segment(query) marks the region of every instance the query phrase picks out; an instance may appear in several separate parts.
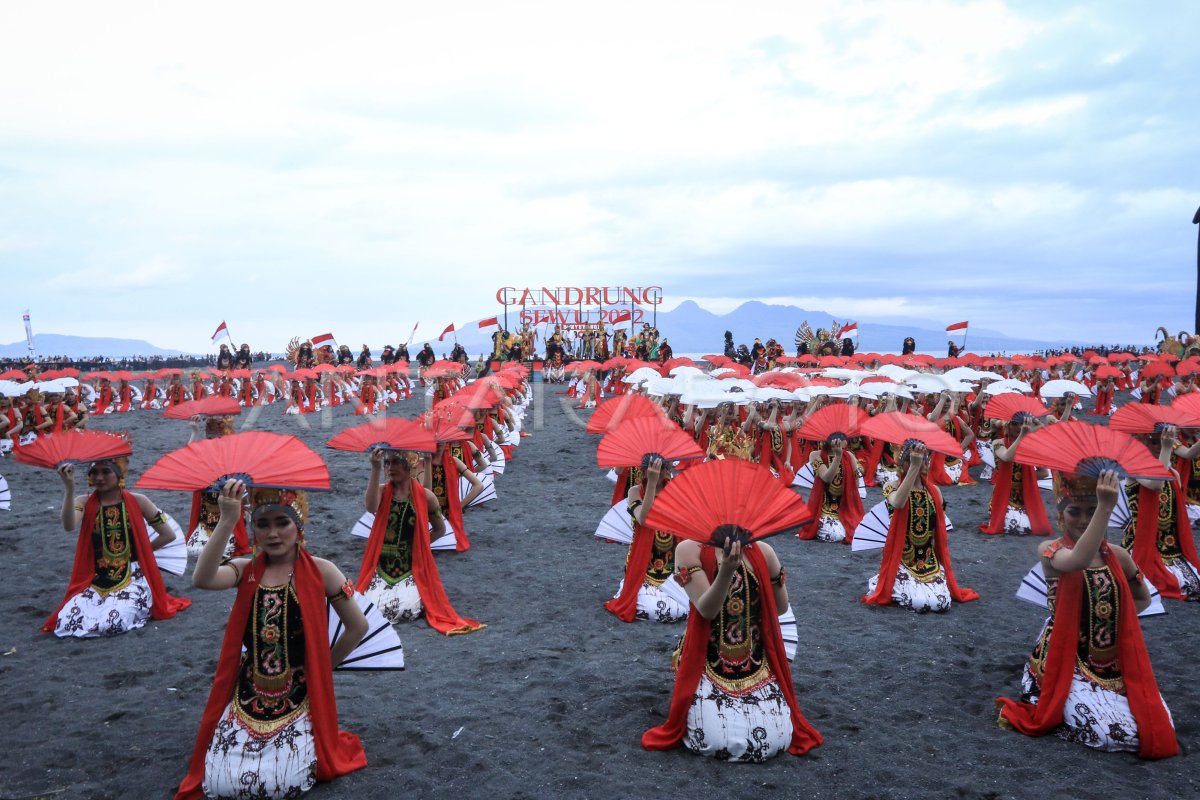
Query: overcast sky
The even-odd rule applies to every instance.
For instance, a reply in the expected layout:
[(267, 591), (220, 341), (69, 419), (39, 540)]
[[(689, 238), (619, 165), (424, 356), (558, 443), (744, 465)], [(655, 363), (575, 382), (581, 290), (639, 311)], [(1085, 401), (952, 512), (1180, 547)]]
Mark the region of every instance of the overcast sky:
[(746, 299), (770, 299), (868, 321), (903, 316), (976, 324), (1024, 337), (1148, 342), (1156, 325), (1190, 330), (1195, 298), (1197, 228), (1190, 223), (1200, 201), (1200, 3), (906, 2), (513, 2), (501, 3), (77, 3), (5, 3), (0, 23), (0, 344), (22, 339), (21, 312), (30, 307), (36, 332), (144, 338), (160, 346), (203, 352), (220, 320), (256, 348), (280, 350), (288, 338), (331, 331), (350, 345), (403, 341), (419, 320), (418, 339), (501, 310), (494, 298), (499, 286), (662, 285), (665, 309), (688, 297), (719, 313)]

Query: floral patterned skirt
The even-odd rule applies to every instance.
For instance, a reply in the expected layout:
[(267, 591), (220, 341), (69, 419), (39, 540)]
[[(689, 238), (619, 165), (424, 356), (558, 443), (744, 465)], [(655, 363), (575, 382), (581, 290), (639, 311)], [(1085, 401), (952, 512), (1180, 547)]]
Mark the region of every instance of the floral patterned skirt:
[[(1127, 697), (1090, 682), (1076, 666), (1063, 712), (1063, 724), (1054, 732), (1061, 738), (1100, 750), (1137, 752), (1140, 744), (1136, 722), (1131, 712)], [(1027, 662), (1021, 678), (1023, 701), (1036, 704), (1040, 695), (1040, 687)]]
[(137, 560), (131, 563), (131, 575), (129, 583), (119, 590), (102, 595), (93, 586), (70, 598), (58, 614), (55, 635), (61, 637), (93, 638), (113, 636), (143, 627), (149, 618), (152, 601), (151, 591)]
[(205, 757), (205, 772), (203, 790), (207, 798), (295, 798), (315, 785), (317, 759), (310, 715), (307, 711), (266, 736), (249, 731), (237, 717), (231, 704), (226, 707), (215, 730)]
[[(668, 623), (682, 621), (687, 619), (690, 604), (685, 591), (671, 577), (661, 585), (656, 586), (644, 581), (638, 591), (637, 600), (636, 619)], [(623, 579), (615, 596), (620, 596), (624, 583)]]
[(418, 588), (411, 573), (399, 582), (390, 585), (376, 573), (371, 582), (363, 593), (365, 598), (376, 605), (385, 618), (392, 623), (415, 620), (424, 612)]
[(791, 714), (781, 688), (774, 678), (745, 693), (734, 695), (717, 685), (706, 674), (702, 676), (687, 715), (687, 731), (683, 740), (684, 747), (695, 753), (723, 760), (752, 763), (763, 762), (786, 750), (791, 741), (792, 733)]
[[(896, 577), (892, 590), (892, 600), (897, 606), (909, 607), (918, 612), (932, 611), (943, 612), (950, 610), (952, 600), (945, 578), (944, 568), (940, 568), (935, 578), (926, 582), (918, 581), (906, 567), (901, 564), (898, 568)], [(869, 579), (867, 594), (873, 594), (879, 580), (877, 575)]]
[(1164, 566), (1175, 578), (1179, 585), (1180, 592), (1185, 600), (1200, 601), (1200, 575), (1194, 567), (1183, 558), (1177, 558), (1169, 561), (1164, 560)]
[(822, 542), (841, 543), (845, 542), (846, 536), (846, 531), (840, 517), (836, 514), (823, 514), (818, 517), (816, 538)]

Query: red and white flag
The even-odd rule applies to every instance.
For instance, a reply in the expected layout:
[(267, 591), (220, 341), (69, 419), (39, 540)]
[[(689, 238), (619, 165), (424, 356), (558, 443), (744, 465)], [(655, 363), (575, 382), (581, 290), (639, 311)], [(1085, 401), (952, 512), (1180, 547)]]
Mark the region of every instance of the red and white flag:
[(227, 326), (224, 320), (217, 328), (212, 336), (212, 341), (215, 343), (217, 340), (223, 333), (228, 336), (228, 331)]
[(632, 319), (632, 310), (625, 310), (617, 313), (611, 320), (612, 324), (616, 324), (629, 321)]
[(498, 326), (499, 322), (498, 317), (494, 316), (487, 319), (482, 320), (477, 324), (480, 329), (493, 326)]
[(858, 327), (857, 322), (850, 322), (841, 329), (840, 336), (846, 337), (853, 333), (857, 338), (858, 332)]
[(419, 325), (419, 320), (414, 326), (406, 342), (406, 346), (412, 342), (413, 337), (414, 337)]
[(947, 326), (946, 329), (947, 332), (959, 330), (966, 330), (968, 327), (968, 321), (961, 321)]
[(443, 341), (445, 336), (455, 331), (455, 327), (453, 323), (452, 323), (446, 327), (438, 338), (438, 341)]
[(336, 345), (336, 340), (331, 332), (312, 337), (311, 341), (315, 348), (329, 345)]

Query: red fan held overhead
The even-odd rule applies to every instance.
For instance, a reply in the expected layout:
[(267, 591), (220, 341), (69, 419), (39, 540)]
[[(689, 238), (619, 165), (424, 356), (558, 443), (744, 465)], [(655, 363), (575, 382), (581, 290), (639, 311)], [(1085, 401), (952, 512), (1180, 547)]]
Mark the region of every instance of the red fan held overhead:
[[(473, 438), (472, 433), (455, 423), (451, 416), (431, 410), (421, 417), (421, 425), (433, 435), (437, 444), (468, 440)], [(472, 424), (468, 414), (468, 425)]]
[(588, 433), (602, 434), (614, 430), (627, 420), (645, 417), (666, 419), (666, 414), (660, 406), (642, 395), (627, 394), (604, 402), (598, 407), (589, 420), (586, 429)]
[(625, 420), (614, 430), (604, 436), (597, 449), (598, 466), (618, 468), (640, 466), (644, 457), (649, 454), (660, 456), (666, 461), (701, 458), (705, 455), (693, 439), (664, 417), (641, 417)]
[(1124, 476), (1149, 480), (1171, 479), (1172, 475), (1150, 452), (1147, 447), (1127, 434), (1108, 428), (1081, 421), (1072, 421), (1051, 425), (1032, 432), (1022, 440), (1015, 454), (1015, 460), (1019, 463), (1045, 467), (1067, 474), (1094, 476), (1107, 469), (1115, 470)]
[(903, 444), (910, 439), (920, 441), (931, 451), (955, 457), (961, 457), (963, 450), (960, 444), (939, 426), (923, 418), (900, 412), (887, 412), (876, 415), (862, 424), (860, 430), (862, 435), (896, 444)]
[(233, 478), (243, 480), (251, 487), (268, 487), (315, 491), (331, 491), (327, 467), (320, 456), (294, 436), (255, 431), (199, 441), (165, 455), (146, 471), (135, 485), (142, 489), (160, 489), (192, 492), (220, 488), (226, 480)]
[(1131, 434), (1146, 434), (1153, 433), (1157, 425), (1171, 425), (1182, 428), (1200, 427), (1200, 416), (1187, 412), (1179, 407), (1143, 404), (1139, 403), (1127, 403), (1119, 408), (1109, 420), (1109, 428)]
[(95, 431), (65, 431), (49, 436), (41, 436), (33, 443), (14, 450), (14, 457), (16, 461), (34, 466), (55, 469), (64, 464), (81, 464), (130, 456), (132, 452), (131, 442), (121, 436)]
[(1031, 397), (1013, 393), (1009, 393), (995, 396), (989, 400), (984, 413), (985, 418), (1010, 422), (1018, 414), (1027, 414), (1031, 416), (1044, 416), (1050, 413), (1049, 409), (1041, 402)]
[(241, 413), (241, 408), (239, 402), (233, 398), (214, 395), (199, 399), (184, 402), (166, 409), (163, 414), (164, 418), (179, 419), (189, 419), (195, 415), (208, 416), (216, 416), (237, 415)]
[(1193, 392), (1180, 395), (1173, 400), (1170, 407), (1192, 417), (1200, 417), (1200, 394)]
[(354, 426), (343, 431), (329, 440), (326, 445), (334, 449), (358, 452), (365, 452), (376, 449), (416, 451), (433, 453), (438, 448), (434, 433), (417, 421), (395, 418), (385, 418)]
[(1169, 363), (1161, 361), (1156, 361), (1149, 364), (1140, 371), (1140, 377), (1144, 378), (1167, 377), (1173, 377), (1177, 374), (1175, 368)]
[(648, 528), (670, 532), (680, 537), (721, 547), (728, 537), (744, 542), (755, 541), (812, 522), (813, 518), (800, 496), (784, 486), (767, 468), (739, 459), (727, 459), (706, 462), (690, 468), (669, 482), (656, 498), (645, 523)]
[(799, 437), (810, 441), (823, 442), (836, 434), (840, 434), (848, 438), (859, 436), (862, 423), (871, 418), (863, 409), (843, 404), (822, 407), (804, 423), (799, 431)]

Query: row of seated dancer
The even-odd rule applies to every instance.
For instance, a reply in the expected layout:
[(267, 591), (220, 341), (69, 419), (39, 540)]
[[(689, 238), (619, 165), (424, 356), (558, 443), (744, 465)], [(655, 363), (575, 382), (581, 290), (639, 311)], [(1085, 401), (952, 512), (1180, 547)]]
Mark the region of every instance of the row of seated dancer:
[[(181, 796), (221, 795), (248, 782), (264, 796), (282, 796), (366, 764), (358, 739), (337, 729), (330, 670), (348, 656), (365, 629), (356, 595), (362, 594), (404, 619), (404, 592), (386, 592), (411, 576), (431, 625), (444, 633), (464, 633), (481, 628), (423, 589), (419, 571), (433, 565), (432, 543), (446, 536), (450, 502), (413, 475), (432, 470), (433, 462), (495, 465), (520, 440), (508, 423), (523, 414), (528, 394), (516, 394), (504, 414), (484, 414), (493, 426), (476, 421), (484, 446), (426, 459), (372, 453), (367, 511), (389, 510), (359, 523), (371, 530), (357, 581), (348, 581), (336, 566), (308, 554), (301, 538), (308, 514), (302, 492), (250, 490), (248, 531), (241, 486), (231, 482), (215, 495), (216, 508), (192, 578), (200, 588), (238, 589), (216, 678)], [(625, 475), (625, 512), (633, 529), (627, 574), (609, 610), (633, 591), (634, 618), (686, 620), (707, 646), (681, 644), (676, 661), (691, 690), (673, 700), (670, 720), (642, 737), (646, 748), (679, 747), (730, 760), (761, 761), (785, 750), (798, 755), (820, 744), (820, 736), (800, 714), (780, 647), (795, 643), (783, 565), (765, 541), (744, 547), (732, 538), (725, 549), (661, 536), (644, 527), (656, 496), (670, 487), (672, 467), (653, 457)], [(1046, 542), (1041, 561), (1050, 613), (1022, 680), (1022, 702), (1006, 704), (1003, 720), (1026, 733), (1054, 730), (1094, 747), (1131, 750), (1153, 757), (1173, 754), (1174, 738), (1169, 716), (1152, 682), (1138, 624), (1125, 611), (1147, 605), (1152, 569), (1102, 540), (1104, 531), (1129, 489), (1107, 474), (1098, 480), (1058, 480), (1056, 500), (1061, 537)], [(64, 467), (63, 528), (81, 527), (75, 566), (64, 604), (46, 624), (60, 636), (113, 635), (181, 612), (190, 601), (167, 594), (155, 559), (136, 556), (168, 549), (179, 534), (147, 498), (123, 490), (124, 466), (104, 461), (89, 469), (90, 496), (75, 497), (73, 470)], [(956, 584), (950, 564), (941, 488), (934, 470), (939, 456), (912, 442), (895, 447), (885, 491), (889, 516), (881, 568), (867, 586), (866, 603), (940, 611), (976, 595)], [(712, 411), (678, 408), (677, 399), (666, 399), (667, 414), (704, 441), (708, 457), (792, 465), (783, 420), (811, 409), (721, 407)], [(815, 488), (861, 469), (853, 447), (835, 438), (808, 446)], [(1138, 483), (1129, 506), (1128, 536), (1165, 537), (1136, 512), (1164, 493), (1180, 500), (1179, 482)], [(1146, 437), (1165, 461), (1176, 457), (1177, 431), (1166, 428)], [(323, 628), (326, 600), (347, 630), (330, 652)], [(1190, 596), (1159, 579), (1153, 583), (1166, 598)], [(642, 567), (637, 538), (651, 536), (650, 560)], [(777, 473), (780, 485), (791, 486), (804, 468)], [(464, 490), (459, 476), (458, 504), (470, 506), (474, 483)], [(919, 595), (911, 590), (916, 583), (945, 587)], [(93, 605), (108, 602), (115, 607), (90, 616)], [(672, 609), (662, 598), (687, 598)], [(245, 558), (253, 538), (258, 557)], [(1195, 580), (1195, 560), (1184, 557)], [(643, 598), (656, 585), (659, 598)], [(454, 487), (452, 472), (442, 486)]]
[(285, 414), (307, 414), (349, 403), (358, 415), (372, 415), (384, 412), (389, 405), (412, 396), (413, 387), (404, 368), (380, 374), (327, 374), (320, 378), (286, 379), (275, 372), (261, 371), (246, 377), (233, 377), (228, 374), (210, 379), (197, 374), (187, 384), (178, 376), (161, 385), (155, 378), (147, 378), (141, 386), (122, 380), (115, 386), (105, 378), (95, 388), (85, 383), (73, 387), (33, 388), (20, 397), (0, 397), (0, 448), (6, 451), (22, 444), (30, 444), (40, 436), (73, 429), (85, 429), (89, 416), (119, 414), (142, 410), (162, 410), (207, 397), (225, 397), (236, 401), (243, 408), (281, 403)]
[[(66, 531), (78, 531), (74, 564), (63, 601), (42, 627), (60, 638), (86, 639), (115, 636), (185, 612), (192, 600), (169, 594), (163, 573), (183, 574), (192, 555), (194, 587), (236, 591), (212, 690), (202, 718), (190, 766), (176, 797), (290, 797), (367, 764), (359, 737), (339, 729), (332, 683), (332, 668), (349, 665), (372, 624), (391, 626), (420, 618), (444, 636), (480, 632), (487, 625), (457, 613), (442, 584), (434, 552), (463, 552), (471, 547), (466, 522), (471, 510), (496, 498), (496, 478), (512, 467), (531, 393), (523, 383), (490, 408), (477, 409), (472, 419), (456, 423), (467, 434), (439, 444), (433, 453), (377, 448), (369, 451), (364, 513), (349, 533), (366, 538), (362, 562), (351, 580), (335, 564), (309, 553), (304, 534), (310, 526), (306, 491), (248, 486), (238, 479), (193, 494), (187, 532), (145, 495), (126, 490), (128, 457), (102, 459), (86, 466), (88, 493), (76, 494), (75, 466), (67, 463), (57, 469), (64, 489), (60, 523)], [(231, 416), (193, 418), (190, 447), (203, 440), (233, 436)], [(387, 669), (404, 667), (399, 637), (393, 633), (385, 653)]]
[[(1031, 601), (1043, 603), (1049, 613), (1020, 678), (1020, 702), (1001, 699), (1001, 724), (1030, 734), (1051, 733), (1096, 748), (1159, 757), (1177, 752), (1170, 716), (1155, 686), (1137, 616), (1151, 605), (1151, 599), (1200, 600), (1200, 571), (1184, 491), (1187, 470), (1200, 445), (1180, 443), (1180, 432), (1170, 425), (1137, 437), (1163, 465), (1185, 473), (1183, 479), (1153, 481), (1054, 474), (1012, 461), (1021, 439), (1038, 427), (1071, 418), (1059, 407), (1047, 422), (1021, 417), (1001, 423), (971, 412), (971, 399), (934, 397), (864, 406), (865, 412), (904, 411), (938, 422), (964, 446), (962, 459), (930, 452), (916, 440), (900, 444), (836, 436), (815, 442), (795, 438), (804, 420), (822, 405), (722, 404), (711, 410), (680, 407), (678, 397), (659, 398), (666, 416), (695, 438), (708, 460), (743, 459), (767, 467), (783, 486), (809, 489), (807, 506), (815, 520), (799, 532), (799, 538), (882, 550), (881, 566), (865, 583), (865, 603), (939, 613), (980, 596), (957, 582), (950, 558), (943, 490), (968, 483), (979, 429), (990, 443), (988, 463), (978, 462), (995, 489), (981, 533), (1047, 537), (1033, 570), (1046, 590)], [(781, 616), (773, 622), (785, 641), (795, 641), (794, 616), (788, 611), (783, 569), (770, 546), (756, 542), (770, 573), (756, 576), (739, 560), (737, 577), (723, 585), (725, 606), (700, 605), (715, 582), (712, 570), (699, 576), (697, 550), (712, 549), (645, 526), (656, 500), (672, 482), (673, 466), (650, 452), (640, 465), (609, 473), (615, 484), (611, 506), (595, 533), (601, 540), (630, 543), (626, 568), (608, 610), (624, 621), (689, 622), (699, 610), (711, 621), (703, 680), (687, 701), (686, 725), (676, 724), (673, 743), (698, 753), (729, 760), (761, 761), (785, 750), (797, 754), (815, 745), (809, 726), (789, 713), (777, 683), (790, 677), (770, 672), (765, 639), (747, 597), (770, 585)], [(868, 512), (862, 505), (866, 484), (882, 485), (884, 501)], [(1052, 532), (1041, 491), (1052, 488), (1059, 536)], [(648, 747), (663, 746), (662, 731), (654, 728), (642, 741)], [(1104, 536), (1109, 526), (1121, 529), (1121, 546), (1109, 545)], [(730, 554), (715, 552), (720, 565)]]

